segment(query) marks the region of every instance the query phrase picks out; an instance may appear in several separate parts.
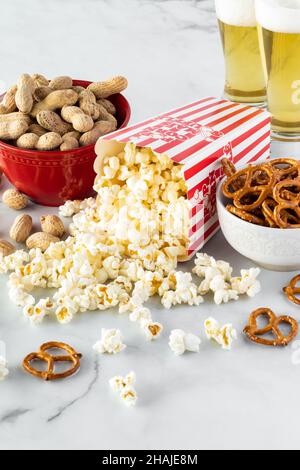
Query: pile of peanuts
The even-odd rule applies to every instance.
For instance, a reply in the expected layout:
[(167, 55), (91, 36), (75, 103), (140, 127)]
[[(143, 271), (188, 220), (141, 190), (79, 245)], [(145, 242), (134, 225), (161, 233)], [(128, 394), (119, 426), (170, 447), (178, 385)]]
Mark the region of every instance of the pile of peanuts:
[[(9, 231), (11, 240), (17, 243), (26, 243), (26, 245), (29, 250), (34, 248), (39, 249), (43, 252), (49, 247), (51, 243), (55, 243), (60, 241), (66, 231), (63, 221), (57, 215), (45, 215), (40, 218), (40, 222), (41, 230), (32, 234), (33, 230), (33, 221), (30, 215), (22, 213), (15, 220)], [(26, 196), (15, 189), (10, 189), (4, 192), (2, 200), (5, 205), (16, 211), (20, 211), (26, 208), (30, 202)], [(0, 240), (0, 256), (8, 256), (15, 252), (16, 250), (15, 246), (9, 241), (5, 240)]]
[(73, 86), (73, 78), (66, 76), (60, 76), (50, 81), (42, 75), (36, 74), (31, 76), (23, 73), (16, 84), (8, 90), (0, 106), (0, 140), (4, 141), (23, 149), (35, 149), (41, 151), (49, 151), (59, 149), (63, 151), (70, 150), (85, 146), (94, 144), (100, 137), (116, 130), (118, 124), (116, 118), (116, 108), (108, 98), (113, 95), (124, 91), (128, 85), (127, 78), (119, 76), (103, 82), (96, 82), (89, 85), (87, 89), (80, 86)]

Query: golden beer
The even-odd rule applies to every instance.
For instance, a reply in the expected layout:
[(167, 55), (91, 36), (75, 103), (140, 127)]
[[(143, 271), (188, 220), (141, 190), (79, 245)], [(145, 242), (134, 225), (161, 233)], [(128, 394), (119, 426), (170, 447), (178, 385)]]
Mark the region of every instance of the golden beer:
[(266, 84), (259, 47), (258, 34), (256, 26), (239, 26), (226, 24), (219, 20), (219, 24), (224, 51), (226, 66), (226, 74), (225, 97), (231, 100), (243, 103), (260, 104), (265, 102), (266, 98)]
[(260, 52), (255, 11), (255, 0), (215, 0), (216, 11), (219, 24), (225, 57), (226, 71), (225, 97), (236, 102), (260, 105), (265, 104), (266, 98), (266, 80), (263, 68)]
[(269, 110), (272, 115), (272, 126), (274, 133), (280, 136), (287, 136), (297, 139), (300, 135), (300, 1), (296, 0), (287, 7), (284, 0), (273, 0), (272, 10), (269, 9), (269, 3), (262, 0), (257, 2), (258, 20), (260, 24), (259, 31), (259, 35), (265, 70), (268, 79), (267, 92), (268, 104)]

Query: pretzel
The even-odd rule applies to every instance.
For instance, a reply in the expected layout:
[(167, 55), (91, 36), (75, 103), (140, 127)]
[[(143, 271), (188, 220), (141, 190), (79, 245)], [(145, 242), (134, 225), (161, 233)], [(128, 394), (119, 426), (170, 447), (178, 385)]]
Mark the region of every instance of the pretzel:
[(221, 161), (222, 166), (225, 176), (230, 177), (234, 175), (237, 171), (235, 166), (229, 159), (225, 158), (224, 157)]
[(227, 177), (222, 187), (224, 196), (233, 201), (231, 205), (227, 206), (227, 210), (238, 217), (250, 223), (266, 226), (275, 229), (293, 229), (300, 228), (300, 162), (292, 159), (282, 159), (270, 160), (264, 164), (252, 165), (238, 172), (230, 161), (222, 160), (223, 169)]
[(300, 281), (300, 275), (296, 275), (291, 281), (289, 285), (283, 289), (283, 291), (286, 295), (288, 299), (292, 302), (297, 305), (300, 305), (300, 298), (297, 297), (297, 295), (300, 295), (300, 287), (297, 287), (297, 285)]
[[(268, 346), (272, 346), (276, 347), (281, 346), (286, 346), (297, 336), (299, 328), (296, 320), (291, 317), (287, 316), (282, 316), (278, 317), (274, 314), (272, 310), (268, 308), (259, 308), (250, 315), (249, 322), (248, 326), (245, 327), (244, 332), (252, 342), (263, 345)], [(263, 328), (258, 328), (257, 323), (257, 319), (261, 316), (269, 318), (269, 323)], [(291, 331), (288, 335), (284, 335), (279, 328), (280, 324), (287, 324), (291, 326)], [(262, 336), (268, 333), (272, 333), (276, 339), (267, 339)]]
[[(80, 360), (83, 356), (81, 354), (76, 352), (71, 346), (61, 342), (48, 342), (41, 345), (39, 351), (29, 354), (23, 361), (23, 366), (26, 372), (43, 380), (48, 381), (66, 378), (76, 373), (80, 367)], [(61, 373), (55, 373), (54, 371), (56, 362), (67, 362), (72, 363), (72, 367)], [(39, 371), (33, 367), (32, 362), (38, 360), (47, 363), (47, 371)], [(68, 355), (51, 355), (48, 351), (53, 349), (58, 349), (66, 351)]]
[[(264, 165), (257, 167), (249, 167), (236, 173), (225, 181), (223, 185), (223, 192), (226, 197), (233, 199), (236, 208), (250, 212), (256, 208), (261, 206), (264, 200), (272, 194), (275, 180), (275, 176), (270, 166)], [(264, 172), (268, 178), (268, 184), (258, 184), (254, 177), (258, 170)], [(236, 182), (237, 179), (242, 177), (245, 179), (243, 187), (236, 191), (230, 189), (234, 189), (232, 185)], [(249, 204), (246, 199), (243, 203), (244, 197), (255, 197), (255, 201)]]
[(262, 212), (269, 226), (273, 228), (277, 228), (278, 226), (275, 220), (274, 211), (277, 204), (272, 198), (267, 198), (262, 204)]
[(227, 208), (226, 206), (227, 211), (235, 215), (243, 220), (251, 223), (256, 225), (265, 226), (266, 224), (264, 220), (258, 216), (253, 213), (247, 212), (237, 208), (235, 206), (231, 205), (227, 205)]
[(268, 164), (272, 169), (276, 175), (278, 181), (288, 178), (292, 177), (296, 178), (300, 176), (300, 162), (296, 160), (292, 159), (279, 158), (277, 159), (271, 160)]
[[(229, 178), (236, 174), (237, 171), (235, 165), (227, 158), (223, 158), (221, 161), (223, 171), (226, 177)], [(237, 178), (235, 182), (233, 183), (232, 184), (234, 190), (236, 191), (240, 189), (243, 185), (243, 179), (241, 178)]]

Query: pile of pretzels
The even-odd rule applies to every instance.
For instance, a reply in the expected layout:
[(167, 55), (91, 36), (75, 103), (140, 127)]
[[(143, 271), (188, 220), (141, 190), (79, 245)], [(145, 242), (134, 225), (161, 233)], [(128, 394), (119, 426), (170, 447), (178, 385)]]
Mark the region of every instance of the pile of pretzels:
[(251, 165), (244, 169), (237, 171), (232, 162), (227, 159), (223, 159), (222, 162), (224, 172), (227, 177), (222, 187), (224, 196), (233, 202), (227, 205), (227, 210), (236, 216), (250, 223), (271, 228), (284, 229), (291, 229), (300, 228), (300, 162), (293, 159), (276, 159), (257, 165)]

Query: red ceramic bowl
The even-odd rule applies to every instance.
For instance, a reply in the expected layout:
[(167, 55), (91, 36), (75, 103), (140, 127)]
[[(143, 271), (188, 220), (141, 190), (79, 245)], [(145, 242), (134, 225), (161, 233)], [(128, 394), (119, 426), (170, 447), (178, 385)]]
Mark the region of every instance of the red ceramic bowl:
[[(88, 146), (69, 151), (47, 151), (23, 150), (0, 141), (0, 165), (4, 173), (10, 182), (20, 191), (25, 194), (33, 201), (38, 204), (56, 207), (63, 204), (68, 200), (83, 199), (94, 195), (93, 187), (95, 176), (93, 166), (96, 156), (93, 145)], [(109, 98), (116, 108), (117, 112), (118, 128), (126, 127), (130, 119), (131, 113), (130, 105), (124, 96), (120, 94), (116, 94)], [(74, 80), (73, 84), (86, 87), (92, 82), (84, 81)]]

